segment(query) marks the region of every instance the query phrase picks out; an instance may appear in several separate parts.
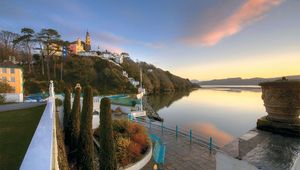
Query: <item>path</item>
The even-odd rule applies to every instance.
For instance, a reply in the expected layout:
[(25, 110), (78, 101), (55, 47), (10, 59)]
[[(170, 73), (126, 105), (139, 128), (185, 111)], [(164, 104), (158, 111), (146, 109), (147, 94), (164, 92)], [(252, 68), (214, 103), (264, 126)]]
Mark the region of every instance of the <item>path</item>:
[(16, 103), (10, 104), (0, 105), (0, 112), (14, 110), (18, 110), (23, 109), (30, 108), (46, 104), (43, 102), (33, 102), (31, 103)]
[[(166, 144), (166, 152), (164, 170), (215, 170), (216, 168), (215, 155), (216, 151), (212, 151), (212, 154), (207, 147), (195, 142), (191, 144), (190, 143), (188, 138), (181, 135), (179, 135), (176, 142), (176, 136), (174, 132), (165, 129), (162, 134), (161, 128), (152, 126), (150, 130), (148, 126), (144, 126), (148, 128), (148, 132), (156, 135), (160, 137), (162, 141)], [(151, 170), (154, 163), (150, 161), (142, 170)]]

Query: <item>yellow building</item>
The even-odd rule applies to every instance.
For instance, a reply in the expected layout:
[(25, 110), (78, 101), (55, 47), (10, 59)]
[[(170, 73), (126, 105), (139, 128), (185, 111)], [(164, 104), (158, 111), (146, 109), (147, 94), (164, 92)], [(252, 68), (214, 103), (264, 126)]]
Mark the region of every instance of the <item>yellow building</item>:
[(77, 54), (78, 52), (82, 52), (86, 50), (84, 50), (84, 44), (85, 46), (84, 42), (81, 41), (79, 37), (77, 40), (77, 41), (74, 42), (70, 44), (69, 49), (70, 49), (72, 53)]
[(8, 61), (6, 62), (0, 63), (0, 80), (2, 81), (6, 81), (13, 89), (14, 90), (10, 93), (7, 93), (6, 96), (7, 101), (14, 102), (23, 102), (23, 72), (22, 68), (14, 64), (10, 61)]
[(80, 38), (76, 39), (78, 40), (73, 42), (69, 45), (69, 49), (71, 50), (71, 53), (76, 54), (80, 52), (89, 52), (91, 49), (91, 38), (89, 32), (86, 32), (85, 43), (83, 40), (82, 42)]

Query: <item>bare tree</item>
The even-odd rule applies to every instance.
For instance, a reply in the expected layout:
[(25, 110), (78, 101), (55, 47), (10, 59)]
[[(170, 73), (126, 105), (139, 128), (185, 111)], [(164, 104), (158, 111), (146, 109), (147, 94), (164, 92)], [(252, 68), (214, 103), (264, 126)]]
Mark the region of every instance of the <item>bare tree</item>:
[(16, 39), (17, 36), (18, 38), (18, 34), (8, 31), (4, 31), (4, 30), (0, 32), (0, 42), (3, 43), (5, 48), (11, 48), (12, 50), (13, 40)]
[(14, 41), (19, 35), (15, 33), (9, 31), (5, 31), (4, 30), (0, 31), (0, 61), (2, 61), (8, 58), (8, 56), (13, 55), (15, 55), (15, 48)]

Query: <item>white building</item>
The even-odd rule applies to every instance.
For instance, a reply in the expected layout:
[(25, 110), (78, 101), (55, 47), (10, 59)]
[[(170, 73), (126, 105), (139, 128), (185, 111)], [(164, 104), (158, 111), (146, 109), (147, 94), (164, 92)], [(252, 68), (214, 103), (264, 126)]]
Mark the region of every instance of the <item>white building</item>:
[(123, 71), (122, 75), (127, 78), (128, 78), (128, 73), (125, 71)]
[(136, 87), (139, 85), (139, 81), (136, 81), (134, 78), (130, 77), (128, 79), (133, 86)]

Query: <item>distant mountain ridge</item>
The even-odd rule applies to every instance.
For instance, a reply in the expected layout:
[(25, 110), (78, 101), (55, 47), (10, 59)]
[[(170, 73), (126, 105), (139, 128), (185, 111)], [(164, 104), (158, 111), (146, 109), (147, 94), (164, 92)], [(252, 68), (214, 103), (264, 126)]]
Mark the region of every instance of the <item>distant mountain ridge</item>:
[[(218, 79), (217, 79), (206, 81), (191, 80), (191, 82), (200, 84), (201, 85), (257, 85), (262, 82), (268, 81), (272, 81), (277, 80), (282, 78), (283, 77), (265, 78), (261, 78), (257, 77), (248, 79), (243, 79), (239, 77), (234, 78)], [(286, 76), (287, 79), (292, 80), (299, 80), (300, 82), (300, 75), (293, 75), (291, 76)]]

